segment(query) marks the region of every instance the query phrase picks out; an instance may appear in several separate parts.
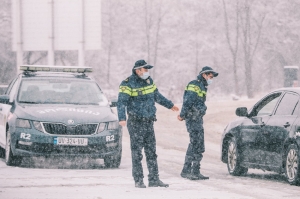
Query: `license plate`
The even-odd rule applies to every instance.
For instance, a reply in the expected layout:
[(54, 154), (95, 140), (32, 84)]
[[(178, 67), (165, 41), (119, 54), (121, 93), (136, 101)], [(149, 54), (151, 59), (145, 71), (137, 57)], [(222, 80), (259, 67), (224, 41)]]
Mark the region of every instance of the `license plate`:
[(87, 146), (88, 144), (88, 139), (86, 138), (70, 138), (60, 137), (56, 137), (58, 138), (54, 138), (54, 144), (57, 145), (61, 145), (78, 146)]

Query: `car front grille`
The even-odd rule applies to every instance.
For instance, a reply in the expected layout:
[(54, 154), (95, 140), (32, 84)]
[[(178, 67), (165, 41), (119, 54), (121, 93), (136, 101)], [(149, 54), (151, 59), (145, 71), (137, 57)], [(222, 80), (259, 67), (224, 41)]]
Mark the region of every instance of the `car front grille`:
[(75, 128), (75, 135), (87, 135), (94, 134), (96, 132), (98, 124), (80, 124), (82, 125), (77, 125)]
[(63, 124), (55, 123), (43, 123), (44, 128), (47, 133), (52, 134), (63, 134), (61, 135), (67, 134), (67, 126)]
[(98, 125), (99, 124), (88, 124), (70, 125), (66, 125), (62, 123), (43, 123), (44, 128), (46, 132), (46, 133), (58, 135), (90, 135), (95, 133), (97, 129)]

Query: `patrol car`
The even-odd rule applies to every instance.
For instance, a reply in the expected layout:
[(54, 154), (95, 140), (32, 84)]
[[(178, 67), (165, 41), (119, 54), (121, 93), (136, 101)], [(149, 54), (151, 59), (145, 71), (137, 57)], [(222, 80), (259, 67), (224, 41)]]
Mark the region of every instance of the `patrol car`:
[(284, 173), (289, 183), (293, 185), (300, 183), (300, 103), (299, 99), (300, 95), (300, 88), (283, 88), (271, 92), (260, 100), (249, 110), (245, 107), (236, 108), (236, 115), (241, 117), (228, 124), (224, 131), (221, 144), (221, 158), (222, 162), (226, 163), (228, 170), (231, 175), (242, 175), (246, 174), (249, 168), (253, 168)]
[(113, 112), (106, 97), (98, 85), (93, 79), (86, 75), (87, 72), (92, 72), (92, 68), (88, 67), (42, 66), (26, 65), (20, 67), (21, 73), (9, 85), (4, 95), (0, 95), (0, 149), (7, 165), (20, 165), (23, 157), (28, 156), (80, 156), (104, 159), (105, 166), (110, 167), (117, 167), (120, 165), (122, 152), (122, 129), (118, 122), (117, 116)]

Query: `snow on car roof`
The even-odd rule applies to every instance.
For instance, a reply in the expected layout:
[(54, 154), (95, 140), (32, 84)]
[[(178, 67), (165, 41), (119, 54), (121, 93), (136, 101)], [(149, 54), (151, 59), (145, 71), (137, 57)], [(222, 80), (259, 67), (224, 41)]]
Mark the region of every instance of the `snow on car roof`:
[(292, 91), (297, 93), (300, 94), (300, 87), (283, 87), (285, 88), (280, 88), (272, 91)]

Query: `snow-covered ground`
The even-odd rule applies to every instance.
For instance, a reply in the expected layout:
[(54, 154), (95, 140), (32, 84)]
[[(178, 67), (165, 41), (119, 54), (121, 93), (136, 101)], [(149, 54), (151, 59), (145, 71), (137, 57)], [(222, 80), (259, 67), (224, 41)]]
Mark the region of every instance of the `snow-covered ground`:
[[(157, 144), (157, 149), (160, 177), (162, 181), (170, 184), (170, 188), (153, 188), (139, 189), (134, 187), (134, 182), (131, 176), (131, 158), (129, 144), (129, 136), (126, 128), (124, 127), (122, 164), (119, 169), (107, 169), (102, 167), (102, 160), (90, 161), (86, 159), (64, 160), (47, 159), (41, 158), (25, 159), (21, 167), (7, 167), (3, 159), (0, 159), (0, 198), (3, 199), (55, 199), (107, 199), (122, 198), (120, 199), (163, 198), (173, 199), (180, 198), (259, 198), (263, 199), (268, 198), (300, 198), (300, 187), (294, 186), (290, 186), (286, 181), (284, 175), (280, 175), (276, 173), (250, 169), (247, 175), (243, 177), (233, 177), (228, 174), (226, 165), (220, 161), (220, 143), (222, 131), (227, 123), (236, 117), (234, 114), (236, 107), (253, 105), (255, 101), (251, 100), (243, 100), (241, 101), (227, 101), (207, 102), (208, 108), (207, 114), (204, 119), (205, 125), (205, 137), (206, 151), (203, 158), (201, 171), (204, 175), (208, 175), (211, 179), (204, 181), (191, 181), (180, 177), (185, 154), (189, 139), (186, 131), (184, 122), (177, 121), (176, 117), (177, 113), (166, 109), (158, 105), (158, 120), (155, 124)], [(148, 171), (143, 158), (144, 173), (145, 177), (144, 181), (147, 186), (147, 177)]]

